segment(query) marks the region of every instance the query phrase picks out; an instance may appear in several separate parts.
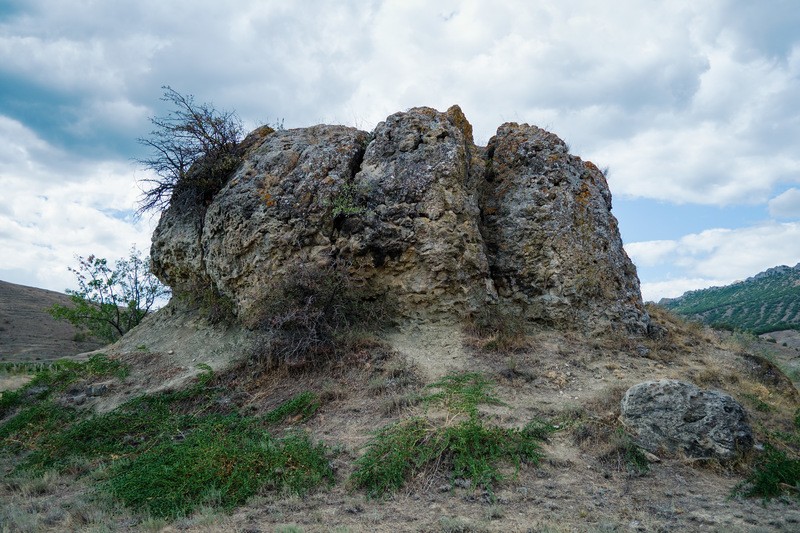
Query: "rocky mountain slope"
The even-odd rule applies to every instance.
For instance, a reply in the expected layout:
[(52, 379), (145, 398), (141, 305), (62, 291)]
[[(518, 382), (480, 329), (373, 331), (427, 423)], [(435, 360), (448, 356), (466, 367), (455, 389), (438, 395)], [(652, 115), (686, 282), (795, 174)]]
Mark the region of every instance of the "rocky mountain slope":
[(54, 320), (45, 310), (55, 304), (70, 305), (71, 301), (67, 295), (47, 290), (24, 286), (0, 281), (0, 361), (16, 362), (23, 361), (52, 360), (95, 349), (101, 345), (84, 334), (67, 322)]
[(722, 287), (716, 287), (688, 292), (678, 298), (661, 300), (660, 304), (680, 315), (700, 320), (716, 327), (748, 331), (757, 334), (783, 330), (800, 329), (800, 263), (794, 267), (780, 266), (769, 269), (743, 281)]

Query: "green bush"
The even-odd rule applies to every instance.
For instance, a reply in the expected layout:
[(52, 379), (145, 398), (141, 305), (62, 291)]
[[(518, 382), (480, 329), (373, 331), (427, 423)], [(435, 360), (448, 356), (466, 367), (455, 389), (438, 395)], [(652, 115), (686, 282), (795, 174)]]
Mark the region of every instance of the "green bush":
[(149, 257), (142, 258), (136, 247), (132, 247), (127, 258), (117, 259), (112, 269), (106, 259), (91, 255), (87, 257), (78, 257), (78, 267), (68, 269), (76, 275), (78, 290), (67, 289), (72, 304), (68, 306), (56, 304), (47, 310), (54, 318), (68, 321), (76, 327), (86, 332), (97, 339), (110, 343), (115, 341), (139, 324), (148, 315), (159, 300), (169, 295), (169, 289), (162, 284), (151, 271)]
[(401, 488), (412, 472), (419, 469), (432, 458), (431, 447), (427, 444), (435, 430), (425, 418), (412, 418), (381, 428), (368, 443), (366, 453), (355, 462), (355, 469), (350, 479), (355, 487), (365, 489), (369, 497), (377, 498)]
[(334, 477), (326, 456), (327, 448), (322, 444), (314, 444), (307, 435), (298, 433), (276, 440), (264, 431), (253, 427), (252, 421), (233, 416), (224, 417), (210, 416), (182, 439), (163, 439), (143, 453), (112, 465), (105, 488), (125, 504), (136, 510), (148, 512), (157, 517), (173, 517), (187, 514), (207, 500), (209, 494), (213, 494), (217, 504), (227, 510), (243, 503), (264, 487), (302, 494), (323, 483), (333, 483)]

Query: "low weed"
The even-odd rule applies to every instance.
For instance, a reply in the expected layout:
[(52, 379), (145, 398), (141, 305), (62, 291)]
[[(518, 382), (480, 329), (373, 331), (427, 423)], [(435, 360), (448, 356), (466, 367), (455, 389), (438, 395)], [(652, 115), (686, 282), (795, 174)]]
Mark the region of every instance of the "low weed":
[(412, 417), (384, 427), (377, 431), (368, 444), (365, 452), (356, 462), (351, 481), (355, 488), (364, 489), (369, 497), (377, 498), (400, 489), (411, 476), (426, 469), (448, 469), (451, 480), (468, 479), (476, 486), (491, 492), (493, 485), (505, 478), (497, 468), (500, 463), (512, 464), (517, 470), (523, 462), (536, 464), (542, 457), (539, 444), (543, 431), (536, 425), (520, 429), (485, 425), (480, 416), (478, 405), (505, 405), (494, 393), (492, 383), (477, 372), (448, 376), (428, 387), (440, 390), (422, 398), (425, 404), (445, 408), (448, 417), (444, 424), (436, 423), (426, 417)]
[(625, 472), (631, 475), (643, 475), (649, 472), (649, 462), (644, 452), (622, 428), (617, 428), (610, 439), (609, 448), (606, 452), (601, 455), (600, 462), (609, 466), (618, 471)]
[(775, 410), (775, 408), (769, 404), (764, 401), (755, 394), (749, 393), (742, 393), (742, 397), (746, 399), (753, 405), (756, 410), (763, 412), (770, 412)]
[(264, 415), (264, 419), (267, 423), (274, 424), (280, 423), (288, 417), (298, 417), (300, 421), (304, 421), (311, 417), (317, 411), (320, 406), (320, 401), (317, 395), (311, 392), (307, 391), (295, 396), (271, 411)]
[(748, 497), (760, 497), (766, 500), (777, 497), (786, 492), (791, 492), (796, 496), (800, 490), (800, 460), (789, 457), (785, 452), (766, 444), (764, 454), (758, 459), (749, 477), (734, 488), (733, 494)]

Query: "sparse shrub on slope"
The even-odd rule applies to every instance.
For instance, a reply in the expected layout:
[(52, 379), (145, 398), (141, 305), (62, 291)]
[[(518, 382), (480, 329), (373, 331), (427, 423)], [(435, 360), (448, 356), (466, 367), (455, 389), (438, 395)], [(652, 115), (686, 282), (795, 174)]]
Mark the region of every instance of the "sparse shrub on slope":
[(504, 353), (517, 352), (527, 347), (527, 340), (524, 319), (520, 315), (486, 306), (469, 315), (465, 329), (466, 333), (470, 336), (474, 345), (482, 351)]
[(760, 497), (764, 499), (775, 498), (787, 493), (797, 496), (800, 490), (800, 459), (790, 457), (787, 452), (767, 445), (764, 453), (755, 463), (752, 471), (746, 480), (734, 489), (734, 494), (742, 495), (748, 497)]

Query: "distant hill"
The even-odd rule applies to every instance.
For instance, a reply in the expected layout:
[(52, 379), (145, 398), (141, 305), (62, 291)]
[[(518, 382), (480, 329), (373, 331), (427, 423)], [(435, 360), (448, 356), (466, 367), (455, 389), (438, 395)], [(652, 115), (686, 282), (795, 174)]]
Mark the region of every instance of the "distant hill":
[(758, 334), (775, 331), (792, 329), (800, 330), (800, 263), (794, 267), (780, 266), (769, 269), (743, 281), (726, 286), (693, 291), (688, 292), (678, 298), (661, 300), (659, 304), (681, 315), (698, 319), (716, 327), (749, 331)]
[(22, 361), (51, 360), (95, 349), (103, 344), (87, 338), (82, 333), (66, 321), (56, 321), (45, 311), (55, 303), (69, 304), (70, 300), (67, 294), (0, 281), (0, 361)]

